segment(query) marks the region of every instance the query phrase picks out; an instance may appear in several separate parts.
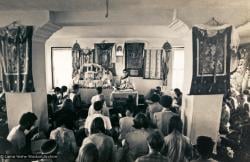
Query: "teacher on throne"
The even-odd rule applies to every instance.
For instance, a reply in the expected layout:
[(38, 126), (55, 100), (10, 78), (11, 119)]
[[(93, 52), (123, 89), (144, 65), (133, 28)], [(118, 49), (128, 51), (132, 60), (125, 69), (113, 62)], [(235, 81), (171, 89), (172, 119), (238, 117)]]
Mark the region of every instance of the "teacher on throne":
[(129, 77), (127, 69), (124, 69), (123, 71), (123, 75), (120, 80), (120, 85), (119, 89), (121, 90), (130, 89), (135, 90), (135, 87), (130, 77)]

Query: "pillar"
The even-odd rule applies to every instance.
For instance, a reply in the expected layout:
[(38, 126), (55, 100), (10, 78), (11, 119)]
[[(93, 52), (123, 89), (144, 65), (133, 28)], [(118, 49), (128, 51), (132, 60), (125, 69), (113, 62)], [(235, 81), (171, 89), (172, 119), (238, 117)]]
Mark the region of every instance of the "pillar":
[(46, 131), (48, 128), (48, 119), (47, 102), (46, 79), (46, 75), (45, 68), (46, 70), (45, 55), (45, 43), (48, 38), (55, 32), (61, 28), (61, 27), (50, 22), (48, 22), (42, 26), (38, 28), (33, 32), (32, 49), (32, 68), (35, 92), (29, 93), (6, 93), (6, 100), (7, 112), (9, 131), (12, 127), (17, 125), (22, 114), (28, 112), (32, 112), (36, 114), (38, 118), (37, 125), (42, 130)]
[(198, 136), (207, 136), (211, 137), (215, 141), (219, 140), (218, 139), (220, 120), (222, 105), (223, 95), (189, 95), (191, 85), (193, 68), (192, 43), (192, 31), (190, 30), (186, 36), (185, 41), (185, 46), (184, 79), (184, 84), (183, 107), (183, 111), (182, 118), (184, 122), (184, 133), (190, 138), (192, 143), (196, 145), (196, 140)]

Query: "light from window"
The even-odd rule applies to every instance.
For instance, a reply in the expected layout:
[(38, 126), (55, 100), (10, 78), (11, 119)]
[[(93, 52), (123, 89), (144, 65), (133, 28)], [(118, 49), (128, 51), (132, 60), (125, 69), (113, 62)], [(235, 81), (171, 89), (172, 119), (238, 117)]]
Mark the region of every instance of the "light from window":
[(52, 58), (53, 82), (53, 86), (56, 87), (60, 87), (64, 85), (68, 87), (71, 85), (72, 79), (72, 52), (71, 48), (52, 48)]
[(173, 73), (172, 82), (172, 89), (177, 88), (179, 88), (181, 91), (183, 88), (184, 72), (184, 49), (174, 49), (173, 56), (173, 62), (172, 66), (173, 70), (172, 73), (173, 71), (172, 75)]

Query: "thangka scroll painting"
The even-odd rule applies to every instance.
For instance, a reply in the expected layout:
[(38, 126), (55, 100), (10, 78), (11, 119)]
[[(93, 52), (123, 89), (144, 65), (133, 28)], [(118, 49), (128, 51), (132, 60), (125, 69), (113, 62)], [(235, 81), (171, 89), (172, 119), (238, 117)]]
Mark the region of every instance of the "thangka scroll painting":
[(115, 66), (115, 62), (114, 60), (115, 56), (115, 52), (114, 43), (96, 43), (95, 46), (95, 53), (94, 62), (102, 66), (102, 67), (111, 71), (113, 75), (116, 75)]
[(193, 39), (193, 75), (190, 93), (191, 95), (220, 94), (224, 94), (229, 87), (230, 83), (230, 65), (231, 51), (230, 47), (232, 26), (225, 28), (217, 30), (201, 29), (197, 27), (192, 27)]
[(125, 66), (129, 73), (129, 76), (140, 77), (144, 76), (143, 75), (143, 59), (144, 43), (125, 43)]
[(32, 42), (33, 26), (14, 26), (12, 27), (5, 27), (0, 30), (0, 56), (2, 72), (3, 88), (5, 92), (34, 92), (34, 88), (32, 72)]
[(163, 75), (162, 68), (162, 60), (163, 50), (161, 49), (147, 49), (145, 50), (144, 51), (144, 79), (162, 79)]

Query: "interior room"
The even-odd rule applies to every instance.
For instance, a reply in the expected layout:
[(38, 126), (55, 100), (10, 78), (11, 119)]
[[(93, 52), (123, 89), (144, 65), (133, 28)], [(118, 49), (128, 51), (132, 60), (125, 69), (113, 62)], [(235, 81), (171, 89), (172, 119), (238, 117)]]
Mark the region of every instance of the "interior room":
[(250, 119), (250, 71), (250, 0), (231, 1), (227, 0), (212, 0), (208, 1), (190, 0), (158, 0), (154, 1), (146, 0), (94, 0), (88, 1), (78, 0), (70, 1), (64, 0), (44, 1), (10, 0), (0, 2), (0, 80), (1, 84), (0, 105), (0, 148), (1, 160), (18, 160), (43, 161), (44, 159), (52, 161), (75, 161), (79, 162), (92, 161), (116, 162), (129, 161), (142, 162), (146, 161), (197, 162), (209, 161), (228, 162), (250, 161)]

